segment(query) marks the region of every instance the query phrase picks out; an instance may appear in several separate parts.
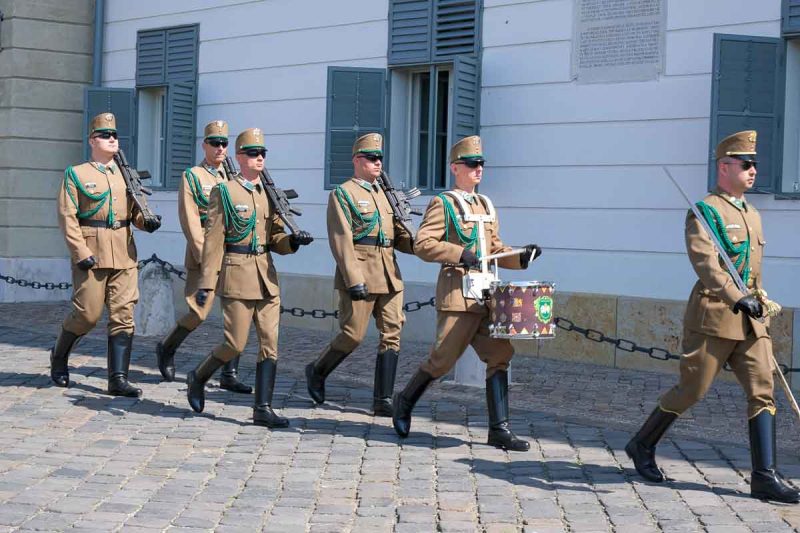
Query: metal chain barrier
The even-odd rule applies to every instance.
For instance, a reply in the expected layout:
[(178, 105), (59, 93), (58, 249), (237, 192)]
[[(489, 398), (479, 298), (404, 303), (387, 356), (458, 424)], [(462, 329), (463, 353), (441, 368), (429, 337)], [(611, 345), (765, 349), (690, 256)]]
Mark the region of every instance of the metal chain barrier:
[[(555, 325), (562, 330), (573, 332), (591, 341), (599, 343), (608, 343), (625, 352), (644, 354), (653, 359), (661, 361), (680, 360), (681, 356), (662, 348), (641, 346), (629, 339), (611, 337), (598, 330), (590, 328), (585, 328), (575, 325), (573, 321), (563, 317), (555, 317)], [(66, 282), (59, 283), (30, 281), (0, 274), (0, 280), (25, 288), (52, 290), (65, 290), (71, 288), (73, 284)], [(286, 313), (294, 317), (308, 317), (316, 319), (323, 319), (331, 317), (339, 319), (339, 310), (327, 311), (323, 309), (317, 309), (307, 310), (300, 307), (288, 307), (280, 306), (280, 314)], [(186, 273), (176, 268), (170, 263), (161, 259), (154, 254), (149, 258), (138, 262), (137, 268), (141, 269), (149, 263), (155, 263), (161, 266), (167, 273), (175, 275), (184, 281)], [(435, 296), (427, 300), (406, 302), (402, 307), (405, 313), (418, 311), (428, 306), (435, 307)], [(796, 372), (800, 372), (800, 368), (792, 368), (780, 362), (779, 367), (784, 375)], [(728, 371), (732, 370), (726, 363), (723, 368)]]

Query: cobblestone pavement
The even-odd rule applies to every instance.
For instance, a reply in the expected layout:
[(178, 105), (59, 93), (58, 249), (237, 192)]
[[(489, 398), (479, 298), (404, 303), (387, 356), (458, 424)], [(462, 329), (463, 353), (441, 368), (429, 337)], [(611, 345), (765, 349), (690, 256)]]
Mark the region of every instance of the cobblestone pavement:
[[(179, 382), (162, 384), (153, 356), (156, 338), (136, 337), (131, 379), (145, 390), (142, 400), (106, 396), (105, 330), (102, 324), (81, 341), (70, 361), (73, 386), (66, 390), (49, 385), (48, 351), (67, 308), (66, 304), (1, 304), (0, 317), (0, 531), (36, 530), (135, 531), (457, 531), (765, 531), (797, 531), (800, 526), (800, 506), (771, 505), (748, 498), (749, 458), (741, 392), (735, 384), (721, 383), (673, 428), (659, 447), (659, 462), (674, 480), (662, 485), (642, 483), (621, 448), (654, 405), (658, 394), (673, 384), (675, 376), (521, 357), (514, 360), (512, 394), (513, 427), (533, 444), (528, 453), (507, 453), (487, 446), (484, 391), (445, 382), (433, 385), (415, 410), (411, 437), (398, 440), (388, 420), (369, 416), (375, 341), (369, 339), (328, 379), (328, 404), (312, 408), (301, 372), (329, 338), (327, 333), (283, 327), (275, 406), (293, 423), (289, 429), (272, 431), (250, 424), (252, 396), (236, 395), (209, 385), (205, 414), (193, 414), (186, 403), (184, 375), (221, 337), (221, 327), (212, 320), (189, 337), (177, 356)], [(800, 477), (800, 425), (780, 405), (781, 470), (796, 484)], [(398, 379), (400, 388), (426, 353), (427, 345), (406, 343)], [(252, 338), (242, 362), (242, 380), (253, 382), (255, 343)]]

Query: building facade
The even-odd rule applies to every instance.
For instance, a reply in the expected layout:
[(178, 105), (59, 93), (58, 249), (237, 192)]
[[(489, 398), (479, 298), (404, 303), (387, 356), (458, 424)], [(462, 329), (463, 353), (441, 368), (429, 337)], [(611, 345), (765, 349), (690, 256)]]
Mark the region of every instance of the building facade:
[[(749, 198), (763, 215), (766, 232), (764, 275), (770, 295), (787, 309), (773, 329), (781, 361), (800, 366), (799, 286), (800, 260), (800, 163), (800, 105), (795, 100), (800, 79), (800, 1), (684, 0), (389, 0), (139, 1), (105, 0), (101, 84), (86, 91), (84, 122), (98, 111), (113, 110), (121, 122), (122, 144), (131, 159), (154, 175), (152, 205), (165, 219), (160, 232), (136, 235), (141, 258), (153, 254), (179, 265), (183, 256), (183, 239), (176, 216), (176, 188), (182, 170), (199, 157), (203, 124), (216, 119), (228, 120), (233, 137), (248, 126), (264, 129), (268, 146), (267, 165), (278, 185), (297, 190), (304, 215), (297, 221), (317, 239), (306, 251), (277, 261), (285, 280), (284, 305), (331, 309), (333, 264), (325, 236), (325, 207), (330, 187), (350, 176), (350, 145), (359, 133), (378, 130), (387, 137), (387, 168), (396, 183), (425, 191), (415, 203), (423, 208), (432, 195), (449, 186), (446, 149), (459, 137), (480, 133), (488, 162), (481, 191), (491, 196), (501, 215), (503, 240), (511, 244), (539, 243), (545, 254), (527, 271), (502, 273), (504, 280), (552, 280), (560, 293), (555, 314), (611, 335), (678, 351), (683, 306), (695, 278), (684, 251), (683, 226), (687, 206), (664, 172), (666, 165), (692, 199), (701, 199), (713, 179), (712, 150), (718, 139), (740, 129), (758, 129), (760, 161), (757, 191)], [(49, 152), (46, 173), (31, 172), (37, 163), (27, 161), (3, 184), (0, 247), (4, 271), (39, 262), (42, 255), (54, 258), (45, 279), (60, 281), (68, 271), (50, 207), (62, 167), (77, 160), (78, 118), (73, 95), (63, 130), (65, 150)], [(653, 362), (610, 345), (600, 345), (563, 333), (557, 341), (520, 345), (522, 351), (548, 356), (573, 357), (609, 365), (651, 368)], [(408, 300), (432, 296), (437, 267), (401, 254), (400, 266), (409, 285)], [(647, 50), (646, 57), (596, 57), (611, 27)], [(431, 339), (430, 315), (417, 314), (406, 334)], [(29, 200), (40, 206), (23, 234), (16, 229)], [(620, 20), (618, 26), (588, 27), (590, 18)], [(61, 52), (71, 59), (80, 56), (86, 74), (85, 52)], [(73, 8), (89, 18), (84, 3), (73, 1)], [(5, 300), (26, 297), (0, 289)], [(36, 136), (22, 130), (8, 134), (14, 138)], [(18, 152), (3, 140), (2, 152)], [(10, 51), (0, 51), (0, 69)], [(0, 34), (6, 43), (8, 19)]]

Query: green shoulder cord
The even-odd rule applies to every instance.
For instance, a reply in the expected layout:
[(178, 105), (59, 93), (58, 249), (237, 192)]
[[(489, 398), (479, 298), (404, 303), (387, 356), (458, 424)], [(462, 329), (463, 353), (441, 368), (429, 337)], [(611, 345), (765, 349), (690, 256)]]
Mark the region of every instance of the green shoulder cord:
[(184, 175), (195, 203), (201, 212), (200, 221), (204, 223), (207, 218), (207, 211), (209, 204), (209, 197), (203, 193), (202, 186), (198, 177), (194, 174), (190, 168), (185, 171)]
[[(64, 186), (72, 202), (76, 209), (78, 219), (85, 219), (95, 215), (107, 202), (108, 206), (107, 227), (112, 227), (115, 221), (113, 209), (113, 199), (110, 188), (103, 193), (97, 194), (93, 194), (86, 190), (81, 182), (78, 178), (72, 166), (65, 170)], [(70, 187), (71, 182), (79, 192), (88, 198), (93, 201), (98, 202), (93, 208), (87, 211), (81, 211), (78, 200), (73, 194)]]
[(750, 252), (751, 248), (749, 235), (745, 241), (737, 244), (733, 243), (730, 239), (722, 217), (714, 207), (702, 201), (696, 204), (701, 213), (724, 250), (730, 257), (737, 256), (734, 265), (737, 270), (741, 272), (741, 278), (746, 285), (750, 276)]
[(445, 241), (449, 241), (449, 229), (451, 225), (455, 228), (457, 238), (464, 245), (466, 249), (474, 248), (477, 256), (480, 258), (481, 254), (478, 244), (478, 230), (479, 224), (475, 223), (469, 236), (466, 235), (458, 223), (458, 219), (452, 202), (448, 199), (446, 194), (440, 193), (437, 197), (441, 199), (444, 207), (445, 215)]
[(226, 184), (221, 182), (218, 186), (223, 206), (225, 228), (231, 232), (231, 236), (225, 236), (225, 243), (238, 243), (245, 239), (248, 235), (252, 235), (250, 247), (253, 252), (257, 251), (258, 243), (258, 238), (255, 230), (257, 215), (255, 205), (251, 216), (247, 219), (243, 218), (237, 213)]
[(349, 194), (340, 186), (334, 191), (340, 206), (352, 230), (355, 229), (353, 223), (355, 219), (359, 227), (365, 227), (362, 231), (353, 234), (353, 241), (357, 241), (369, 235), (376, 226), (378, 226), (378, 233), (377, 238), (380, 243), (384, 243), (386, 240), (382, 227), (382, 220), (378, 209), (371, 215), (364, 215), (360, 213)]

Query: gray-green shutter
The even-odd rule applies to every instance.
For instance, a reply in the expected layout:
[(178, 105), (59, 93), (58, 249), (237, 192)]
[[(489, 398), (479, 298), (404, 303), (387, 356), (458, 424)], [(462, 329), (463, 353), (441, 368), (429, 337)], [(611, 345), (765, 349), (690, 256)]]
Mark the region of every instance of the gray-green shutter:
[(169, 84), (167, 97), (166, 166), (165, 187), (171, 189), (177, 188), (184, 170), (194, 165), (195, 133), (196, 84), (192, 82), (177, 82)]
[(431, 60), (435, 62), (450, 60), (460, 55), (478, 55), (479, 49), (479, 33), (481, 6), (480, 0), (435, 0), (435, 7), (433, 29), (433, 42)]
[(386, 100), (386, 74), (384, 69), (366, 68), (328, 67), (328, 78), (325, 159), (325, 188), (331, 188), (346, 181), (353, 173), (352, 160), (352, 147), (356, 138), (367, 133), (385, 134)]
[(781, 161), (785, 66), (783, 40), (774, 38), (719, 34), (715, 34), (712, 86), (712, 99), (709, 156), (709, 188), (714, 188), (716, 180), (715, 147), (721, 139), (738, 131), (752, 129), (758, 131), (757, 146), (759, 165), (754, 189), (763, 192), (775, 191), (782, 169)]
[(142, 30), (137, 33), (136, 85), (137, 87), (158, 86), (163, 85), (166, 78), (166, 32), (162, 29), (155, 30)]
[(783, 0), (782, 5), (782, 31), (784, 36), (793, 36), (800, 35), (800, 0)]
[(430, 63), (431, 53), (432, 15), (433, 8), (431, 0), (390, 0), (389, 9), (389, 39), (388, 64), (393, 66), (398, 65)]
[(166, 41), (165, 74), (167, 82), (186, 81), (197, 81), (199, 27), (195, 25), (189, 25), (170, 28), (166, 29)]
[(95, 87), (86, 87), (84, 94), (84, 110), (83, 133), (84, 158), (88, 160), (90, 155), (88, 140), (89, 125), (92, 118), (101, 113), (110, 112), (115, 115), (120, 148), (124, 151), (129, 162), (134, 166), (136, 161), (135, 145), (136, 123), (136, 108), (135, 89)]
[(451, 124), (452, 140), (456, 141), (467, 136), (479, 134), (480, 94), (480, 64), (479, 59), (473, 56), (457, 56), (454, 61), (453, 82), (453, 98)]

